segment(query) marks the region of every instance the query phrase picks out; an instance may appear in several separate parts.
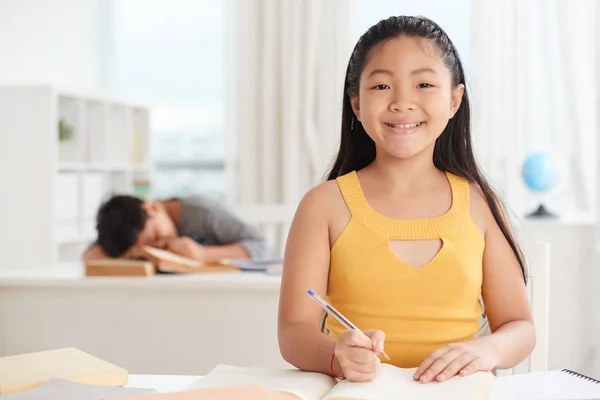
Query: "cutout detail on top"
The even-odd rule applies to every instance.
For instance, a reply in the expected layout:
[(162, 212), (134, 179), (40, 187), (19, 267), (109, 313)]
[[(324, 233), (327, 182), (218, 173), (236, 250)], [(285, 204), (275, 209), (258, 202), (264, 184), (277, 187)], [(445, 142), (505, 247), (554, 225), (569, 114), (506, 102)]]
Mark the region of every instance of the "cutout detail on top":
[(442, 239), (428, 239), (426, 240), (391, 240), (388, 242), (390, 250), (395, 257), (403, 263), (413, 268), (422, 268), (431, 262), (439, 253), (443, 247), (443, 243)]

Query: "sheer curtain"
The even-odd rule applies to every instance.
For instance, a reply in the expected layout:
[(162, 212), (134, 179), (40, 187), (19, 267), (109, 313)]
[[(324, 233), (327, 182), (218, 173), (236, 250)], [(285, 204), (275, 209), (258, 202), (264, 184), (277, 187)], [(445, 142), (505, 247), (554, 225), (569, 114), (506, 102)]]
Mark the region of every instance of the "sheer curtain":
[(528, 196), (520, 176), (520, 168), (527, 154), (536, 151), (550, 152), (566, 160), (568, 173), (565, 190), (549, 201), (564, 214), (594, 213), (598, 175), (595, 166), (598, 133), (597, 110), (598, 87), (595, 83), (597, 72), (595, 54), (598, 44), (595, 32), (595, 0), (507, 0), (487, 2), (473, 1), (473, 53), (474, 63), (473, 90), (475, 141), (480, 161), (485, 171), (519, 217), (529, 211)]
[(342, 0), (237, 0), (235, 4), (236, 20), (234, 74), (237, 78), (233, 90), (237, 99), (235, 112), (227, 112), (236, 119), (229, 122), (235, 134), (235, 143), (229, 143), (230, 161), (236, 174), (232, 201), (241, 204), (276, 203), (295, 204), (304, 193), (321, 179), (332, 159), (339, 136), (341, 116), (341, 104), (345, 66), (344, 47), (337, 44), (347, 39), (346, 3)]
[[(600, 155), (598, 118), (600, 87), (598, 79), (600, 38), (596, 26), (600, 20), (598, 2), (593, 0), (498, 0), (485, 2), (473, 1), (473, 49), (474, 71), (473, 83), (474, 135), (480, 162), (488, 176), (519, 218), (532, 210), (519, 170), (526, 155), (538, 150), (555, 154), (567, 161), (568, 171), (565, 189), (547, 202), (568, 222), (570, 216), (585, 215), (585, 223), (595, 223), (593, 231), (585, 225), (583, 231), (594, 232), (596, 246), (584, 255), (577, 255), (584, 265), (552, 265), (561, 269), (550, 272), (556, 277), (561, 275), (573, 281), (565, 284), (570, 287), (583, 281), (580, 291), (566, 294), (553, 292), (551, 296), (569, 296), (577, 299), (563, 299), (581, 306), (568, 312), (576, 314), (583, 332), (566, 331), (579, 328), (561, 327), (563, 336), (583, 338), (586, 342), (581, 368), (600, 376), (600, 295), (598, 289), (600, 282), (600, 227), (597, 216), (600, 199), (598, 160)], [(553, 258), (564, 259), (575, 250), (557, 244), (552, 247)], [(548, 230), (554, 232), (569, 232), (569, 225), (548, 224)], [(559, 319), (565, 317), (565, 311), (559, 311)]]
[[(600, 284), (600, 218), (596, 217), (596, 222), (594, 228), (594, 241), (595, 245), (593, 250), (592, 267), (592, 274), (588, 280), (590, 287), (589, 291), (592, 293), (592, 297), (590, 306), (591, 314), (597, 316), (592, 319), (592, 323), (590, 335), (594, 340), (595, 347), (592, 353), (592, 365), (590, 369), (594, 376), (600, 377), (600, 290), (597, 289)], [(598, 26), (600, 23), (600, 5), (596, 3), (596, 9), (589, 13), (595, 16), (595, 26), (596, 30), (594, 33), (596, 40), (595, 46), (596, 68), (594, 72), (594, 79), (591, 83), (597, 90), (597, 99), (600, 99), (600, 79), (598, 71), (600, 67), (600, 29)], [(600, 168), (600, 141), (597, 141), (596, 147), (595, 161), (592, 166), (597, 172)], [(596, 187), (596, 211), (600, 210), (600, 183)], [(600, 118), (596, 118), (596, 132), (600, 131)], [(596, 100), (596, 113), (600, 114), (600, 101)]]

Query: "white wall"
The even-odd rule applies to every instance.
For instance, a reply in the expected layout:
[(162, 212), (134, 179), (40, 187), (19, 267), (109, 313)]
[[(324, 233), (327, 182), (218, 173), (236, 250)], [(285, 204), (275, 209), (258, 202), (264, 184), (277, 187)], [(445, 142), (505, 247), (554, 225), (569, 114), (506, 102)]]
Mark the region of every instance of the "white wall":
[(84, 90), (94, 90), (99, 87), (102, 77), (102, 55), (101, 18), (106, 1), (100, 0), (0, 0), (0, 83), (47, 82), (55, 83)]
[[(102, 83), (105, 45), (102, 33), (102, 22), (109, 2), (105, 0), (0, 0), (0, 84), (51, 83), (83, 91), (97, 92)], [(25, 179), (30, 186), (22, 193), (13, 191), (0, 195), (0, 206), (6, 209), (0, 224), (10, 222), (15, 214), (21, 216), (26, 223), (32, 216), (25, 212), (30, 206), (28, 202), (43, 202), (43, 199), (30, 199), (39, 188), (46, 188), (52, 175), (35, 173), (40, 164), (22, 160), (40, 159), (42, 164), (52, 158), (57, 149), (48, 142), (37, 142), (39, 157), (28, 153), (29, 158), (18, 157), (24, 154), (11, 136), (11, 131), (5, 123), (0, 131), (0, 141), (11, 154), (16, 157), (12, 165), (20, 172), (16, 175), (9, 170), (0, 173), (0, 182), (8, 182), (8, 186), (0, 184), (0, 194), (16, 179)], [(24, 254), (17, 259), (10, 256), (20, 252), (8, 252), (0, 269), (11, 269), (20, 265), (25, 266), (38, 265), (54, 258), (53, 247), (41, 244), (47, 231), (47, 218), (39, 222), (40, 229), (30, 235), (38, 251)], [(45, 129), (49, 120), (49, 108), (39, 105), (44, 112), (36, 114), (35, 121)], [(3, 229), (6, 234), (13, 235), (20, 231)], [(3, 237), (0, 231), (0, 242), (6, 242)], [(5, 115), (9, 120), (17, 115)]]

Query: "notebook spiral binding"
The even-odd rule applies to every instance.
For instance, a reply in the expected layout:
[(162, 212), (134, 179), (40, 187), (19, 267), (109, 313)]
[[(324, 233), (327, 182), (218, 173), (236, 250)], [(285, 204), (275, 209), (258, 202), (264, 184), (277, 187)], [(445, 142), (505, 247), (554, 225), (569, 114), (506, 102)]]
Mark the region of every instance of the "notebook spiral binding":
[(575, 376), (581, 379), (591, 382), (595, 384), (599, 384), (600, 386), (600, 380), (598, 380), (583, 374), (567, 369), (562, 369), (562, 372), (566, 373), (570, 375)]

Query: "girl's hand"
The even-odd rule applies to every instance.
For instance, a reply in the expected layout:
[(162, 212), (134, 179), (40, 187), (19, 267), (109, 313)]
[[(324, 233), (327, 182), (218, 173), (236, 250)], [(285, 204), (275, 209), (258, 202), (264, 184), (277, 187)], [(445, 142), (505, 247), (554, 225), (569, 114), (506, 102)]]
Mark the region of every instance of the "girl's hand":
[(373, 330), (364, 332), (356, 331), (347, 331), (340, 334), (339, 338), (334, 351), (335, 356), (343, 372), (343, 376), (350, 381), (359, 382), (369, 381), (375, 378), (379, 372), (380, 360), (376, 352), (382, 352), (385, 338), (383, 331)]
[(418, 368), (414, 375), (414, 379), (424, 383), (430, 382), (434, 380), (441, 382), (446, 380), (458, 374), (461, 376), (466, 376), (478, 371), (489, 371), (496, 367), (500, 358), (499, 354), (491, 342), (489, 337), (485, 337), (466, 342), (449, 344), (431, 353)]

